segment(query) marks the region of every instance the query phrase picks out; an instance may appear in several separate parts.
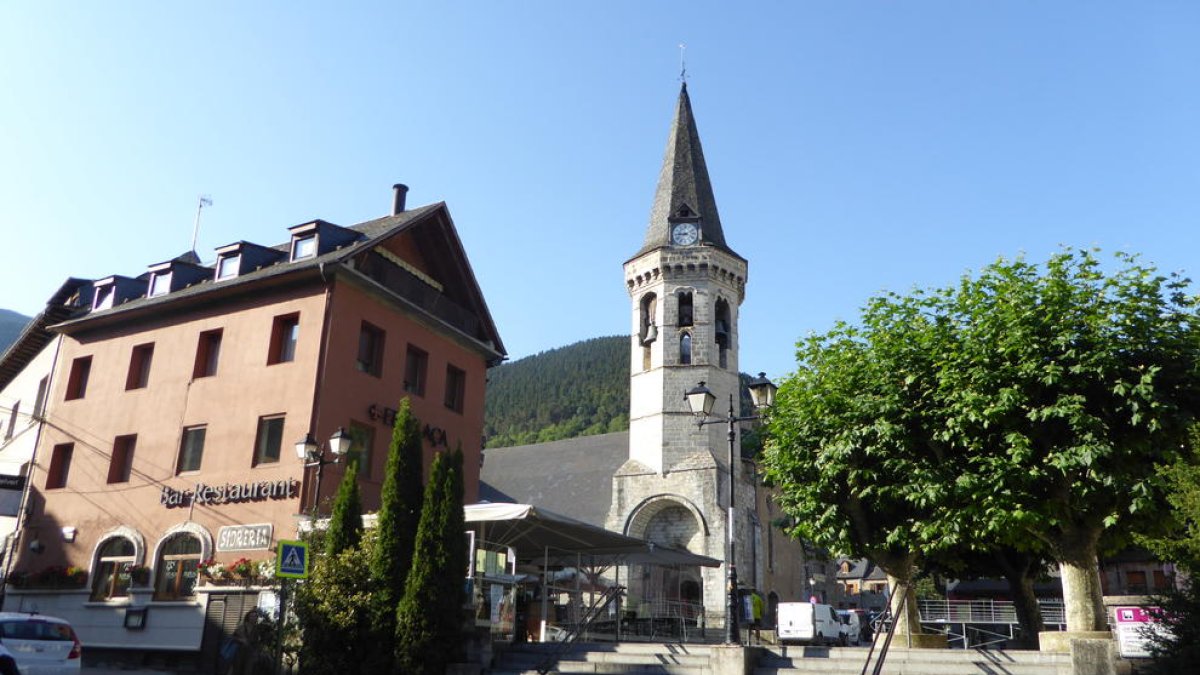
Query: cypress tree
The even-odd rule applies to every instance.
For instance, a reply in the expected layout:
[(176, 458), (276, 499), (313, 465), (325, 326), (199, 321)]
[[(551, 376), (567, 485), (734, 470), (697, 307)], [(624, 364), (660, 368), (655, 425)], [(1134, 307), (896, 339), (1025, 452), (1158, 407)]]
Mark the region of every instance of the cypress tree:
[(347, 549), (357, 547), (361, 541), (362, 531), (362, 506), (357, 478), (358, 468), (356, 462), (351, 462), (345, 472), (336, 496), (326, 536), (325, 552), (329, 555), (335, 555)]
[(449, 463), (440, 452), (434, 458), (430, 478), (425, 491), (425, 504), (417, 531), (414, 553), (403, 596), (396, 610), (396, 671), (405, 675), (442, 675), (450, 656), (446, 651), (442, 633), (445, 622), (443, 607), (439, 597), (444, 591), (445, 581), (446, 553), (443, 532), (446, 520), (446, 494), (450, 484), (446, 474)]
[(370, 652), (366, 657), (366, 672), (387, 672), (392, 669), (392, 640), (395, 633), (396, 606), (404, 591), (406, 576), (412, 563), (414, 544), (422, 509), (422, 442), (419, 422), (412, 414), (409, 400), (405, 398), (400, 401), (395, 419), (381, 494), (381, 502), (377, 520), (378, 538), (370, 560), (370, 572), (374, 587), (372, 598), (372, 623), (374, 638)]
[(443, 587), (438, 596), (441, 606), (437, 615), (442, 621), (439, 630), (449, 662), (460, 661), (462, 656), (462, 642), (463, 606), (466, 602), (465, 585), (468, 562), (468, 554), (465, 535), (466, 528), (463, 507), (464, 491), (463, 454), (460, 442), (454, 453), (448, 457), (446, 475), (446, 488), (442, 496), (444, 505), (442, 516), (441, 535), (445, 551), (445, 569), (438, 572), (438, 578), (442, 580)]

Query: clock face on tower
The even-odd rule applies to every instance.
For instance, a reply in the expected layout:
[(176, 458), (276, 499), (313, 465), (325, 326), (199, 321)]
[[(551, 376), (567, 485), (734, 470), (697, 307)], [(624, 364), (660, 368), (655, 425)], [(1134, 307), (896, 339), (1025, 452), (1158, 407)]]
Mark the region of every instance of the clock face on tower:
[(695, 244), (699, 238), (699, 231), (696, 223), (692, 222), (676, 223), (672, 228), (672, 243), (676, 245), (687, 246)]

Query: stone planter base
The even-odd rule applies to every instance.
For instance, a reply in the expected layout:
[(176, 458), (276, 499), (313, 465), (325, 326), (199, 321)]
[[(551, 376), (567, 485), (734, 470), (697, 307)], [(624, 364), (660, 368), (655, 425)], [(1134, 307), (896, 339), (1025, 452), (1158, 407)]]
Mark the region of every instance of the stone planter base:
[(1039, 651), (1067, 653), (1071, 652), (1070, 643), (1075, 640), (1104, 640), (1113, 641), (1112, 631), (1079, 631), (1075, 632), (1057, 631), (1041, 631), (1039, 635)]

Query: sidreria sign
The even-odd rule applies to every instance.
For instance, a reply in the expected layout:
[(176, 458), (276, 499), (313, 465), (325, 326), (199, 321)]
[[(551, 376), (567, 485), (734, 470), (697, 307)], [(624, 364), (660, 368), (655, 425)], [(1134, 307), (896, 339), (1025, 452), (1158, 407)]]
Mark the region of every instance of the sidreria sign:
[(175, 508), (188, 506), (194, 503), (198, 505), (216, 505), (254, 501), (279, 500), (291, 499), (299, 494), (300, 482), (294, 478), (276, 481), (266, 481), (236, 484), (210, 485), (198, 483), (190, 490), (179, 490), (166, 486), (161, 487), (160, 504), (168, 508)]

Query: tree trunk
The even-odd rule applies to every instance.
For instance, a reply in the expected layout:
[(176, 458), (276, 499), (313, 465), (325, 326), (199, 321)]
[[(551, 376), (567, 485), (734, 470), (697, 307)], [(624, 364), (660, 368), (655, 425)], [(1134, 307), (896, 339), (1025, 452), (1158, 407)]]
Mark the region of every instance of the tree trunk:
[(1020, 648), (1035, 649), (1039, 647), (1038, 635), (1045, 627), (1033, 585), (1042, 570), (1043, 562), (1040, 556), (1023, 552), (1010, 548), (999, 548), (993, 555), (995, 563), (1002, 572), (1008, 584), (1019, 626), (1021, 630), (1021, 637), (1013, 643)]
[(1016, 641), (1018, 648), (1035, 649), (1039, 646), (1038, 634), (1045, 629), (1044, 623), (1036, 595), (1033, 588), (1034, 577), (1026, 573), (1007, 577), (1021, 634), (1020, 638)]
[(1077, 530), (1064, 532), (1062, 540), (1058, 543), (1060, 567), (1066, 612), (1067, 632), (1108, 631), (1098, 568), (1097, 545), (1100, 533), (1099, 528), (1082, 527)]
[[(915, 591), (912, 587), (912, 576), (910, 571), (905, 579), (894, 575), (889, 572), (887, 576), (890, 589), (896, 589), (889, 598), (889, 606), (896, 623), (895, 638), (898, 642), (893, 642), (894, 646), (906, 646), (906, 639), (908, 635), (922, 632), (919, 621), (919, 613)], [(901, 600), (906, 597), (904, 608), (900, 610)]]
[[(874, 559), (887, 576), (890, 595), (888, 601), (896, 626), (895, 635), (906, 643), (906, 636), (912, 633), (920, 633), (919, 614), (914, 590), (911, 585), (914, 570), (915, 554), (904, 555), (876, 555)], [(900, 609), (901, 599), (907, 596), (902, 612)]]

